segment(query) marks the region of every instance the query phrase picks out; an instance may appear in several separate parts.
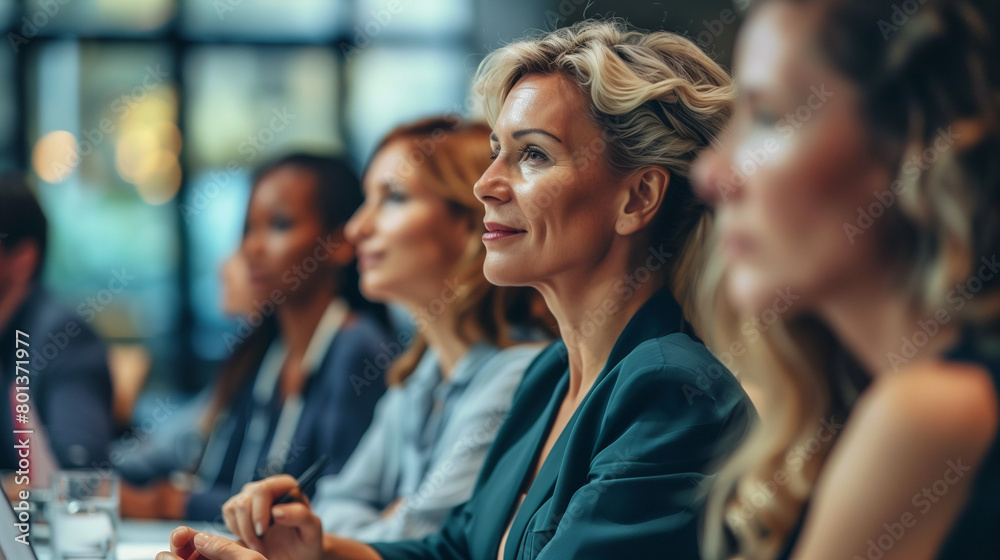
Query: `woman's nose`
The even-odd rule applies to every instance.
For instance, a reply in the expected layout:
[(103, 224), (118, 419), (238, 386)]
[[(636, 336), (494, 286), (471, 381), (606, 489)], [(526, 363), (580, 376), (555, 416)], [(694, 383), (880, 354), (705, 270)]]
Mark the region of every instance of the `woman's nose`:
[(691, 181), (696, 195), (713, 207), (725, 202), (738, 194), (740, 189), (728, 165), (729, 159), (729, 150), (726, 144), (721, 142), (711, 145), (703, 150), (693, 164), (691, 172)]
[(354, 215), (350, 218), (345, 227), (344, 232), (346, 240), (353, 245), (355, 245), (371, 233), (371, 211), (366, 207), (368, 206), (364, 204), (355, 211)]
[(481, 177), (474, 185), (474, 193), (478, 200), (487, 206), (501, 204), (510, 200), (511, 194), (509, 183), (503, 173), (501, 160), (495, 160)]

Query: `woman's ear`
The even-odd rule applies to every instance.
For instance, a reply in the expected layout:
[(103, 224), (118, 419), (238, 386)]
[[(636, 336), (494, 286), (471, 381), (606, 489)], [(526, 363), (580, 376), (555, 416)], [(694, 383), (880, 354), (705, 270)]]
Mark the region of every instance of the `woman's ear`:
[(620, 235), (626, 236), (640, 231), (649, 225), (653, 220), (665, 198), (670, 178), (670, 172), (659, 166), (648, 166), (629, 176), (626, 180), (626, 197), (615, 225), (616, 232)]
[(332, 261), (336, 266), (341, 267), (349, 265), (355, 259), (355, 251), (353, 245), (347, 242), (344, 232), (344, 226), (340, 226), (336, 230), (329, 238), (331, 241), (330, 245)]

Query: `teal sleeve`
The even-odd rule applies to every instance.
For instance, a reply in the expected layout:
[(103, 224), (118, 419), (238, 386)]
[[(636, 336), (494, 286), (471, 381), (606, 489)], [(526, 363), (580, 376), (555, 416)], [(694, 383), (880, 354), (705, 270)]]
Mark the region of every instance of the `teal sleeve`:
[(476, 495), (472, 500), (452, 510), (440, 531), (421, 540), (402, 541), (390, 543), (376, 543), (370, 544), (381, 556), (385, 560), (468, 560), (470, 556), (466, 530), (472, 513), (475, 509)]

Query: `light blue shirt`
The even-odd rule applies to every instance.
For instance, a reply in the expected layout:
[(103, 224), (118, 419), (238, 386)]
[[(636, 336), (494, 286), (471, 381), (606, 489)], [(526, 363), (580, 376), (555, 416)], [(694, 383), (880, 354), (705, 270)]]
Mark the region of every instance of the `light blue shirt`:
[[(522, 345), (502, 350), (486, 343), (477, 343), (458, 361), (448, 381), (442, 381), (438, 358), (430, 349), (426, 352), (414, 371), (401, 386), (390, 387), (377, 405), (373, 422), (339, 475), (324, 477), (318, 483), (312, 507), (322, 520), (324, 531), (364, 541), (413, 539), (437, 532), (450, 510), (469, 499), (485, 456), (509, 410), (514, 393), (528, 365), (542, 349), (542, 344)], [(399, 497), (403, 502), (390, 517), (383, 519), (380, 513)]]

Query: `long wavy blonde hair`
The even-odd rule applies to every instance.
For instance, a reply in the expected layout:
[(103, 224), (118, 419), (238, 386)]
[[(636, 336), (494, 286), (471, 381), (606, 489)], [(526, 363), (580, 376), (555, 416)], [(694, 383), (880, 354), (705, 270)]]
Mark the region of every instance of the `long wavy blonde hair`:
[(688, 178), (689, 168), (697, 153), (712, 141), (731, 115), (734, 94), (729, 74), (688, 39), (669, 32), (644, 32), (631, 28), (623, 20), (590, 20), (509, 44), (490, 53), (479, 66), (475, 80), (475, 91), (481, 97), (483, 112), (492, 126), (508, 94), (521, 77), (531, 74), (559, 74), (572, 79), (590, 101), (589, 117), (604, 133), (595, 151), (612, 171), (625, 174), (652, 164), (667, 169), (671, 175), (669, 189), (651, 233), (651, 243), (661, 243), (674, 258), (669, 277), (674, 294), (689, 316), (693, 306), (689, 304), (697, 278), (710, 218), (707, 208), (694, 196)]
[[(893, 26), (893, 3), (889, 0), (782, 0), (814, 5), (823, 12), (815, 42), (831, 67), (856, 83), (862, 94), (861, 119), (868, 124), (872, 146), (897, 173), (899, 201), (886, 211), (886, 236), (879, 241), (901, 253), (902, 284), (916, 309), (928, 314), (944, 307), (950, 289), (972, 276), (980, 258), (1000, 250), (1000, 125), (1000, 71), (997, 67), (997, 7), (973, 0), (927, 0), (904, 26)], [(766, 408), (760, 425), (720, 472), (710, 498), (703, 541), (704, 557), (715, 559), (737, 556), (750, 560), (774, 558), (795, 528), (836, 437), (820, 435), (826, 422), (829, 436), (845, 418), (870, 377), (815, 316), (802, 315), (786, 320), (780, 317), (736, 362), (761, 391)], [(728, 304), (722, 292), (726, 272), (717, 250), (712, 251), (699, 289), (698, 304), (712, 348), (723, 348), (740, 337), (739, 328), (746, 320)], [(993, 281), (953, 316), (977, 336), (994, 336), (1000, 313), (1000, 287)], [(958, 140), (918, 174), (905, 164), (929, 150), (941, 132), (950, 128)]]

